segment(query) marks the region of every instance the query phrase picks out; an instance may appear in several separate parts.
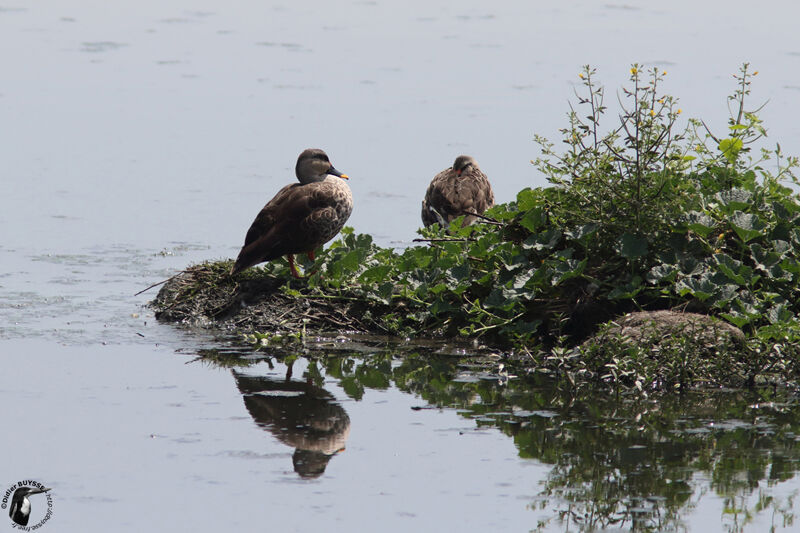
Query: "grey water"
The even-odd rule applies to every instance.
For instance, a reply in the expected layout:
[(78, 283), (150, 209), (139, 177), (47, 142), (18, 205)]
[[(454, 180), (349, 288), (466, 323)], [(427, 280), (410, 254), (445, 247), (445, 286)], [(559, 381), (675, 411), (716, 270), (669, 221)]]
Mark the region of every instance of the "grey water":
[[(788, 155), (800, 154), (800, 45), (794, 28), (800, 9), (795, 2), (483, 2), (405, 1), (304, 2), (118, 1), (19, 2), (0, 4), (0, 419), (0, 494), (17, 481), (35, 479), (52, 488), (53, 512), (43, 531), (240, 530), (528, 531), (597, 530), (756, 531), (792, 529), (797, 491), (799, 404), (790, 393), (720, 391), (669, 401), (574, 397), (539, 382), (482, 374), (412, 345), (409, 358), (388, 344), (368, 340), (354, 346), (331, 339), (299, 348), (293, 366), (265, 351), (245, 353), (211, 333), (158, 324), (145, 305), (154, 293), (134, 294), (196, 261), (234, 256), (254, 215), (279, 187), (292, 181), (295, 158), (304, 147), (324, 147), (338, 169), (349, 174), (356, 207), (348, 224), (386, 246), (409, 246), (419, 224), (420, 201), (429, 179), (461, 153), (473, 154), (492, 181), (498, 201), (509, 201), (523, 187), (547, 184), (529, 161), (538, 156), (534, 133), (558, 141), (582, 64), (596, 66), (613, 119), (617, 92), (634, 61), (667, 70), (662, 89), (679, 97), (684, 117), (701, 117), (716, 131), (724, 130), (734, 73), (745, 60), (759, 73), (751, 90), (753, 108), (769, 100), (762, 114), (770, 136)], [(42, 496), (32, 496), (32, 523), (43, 516)]]

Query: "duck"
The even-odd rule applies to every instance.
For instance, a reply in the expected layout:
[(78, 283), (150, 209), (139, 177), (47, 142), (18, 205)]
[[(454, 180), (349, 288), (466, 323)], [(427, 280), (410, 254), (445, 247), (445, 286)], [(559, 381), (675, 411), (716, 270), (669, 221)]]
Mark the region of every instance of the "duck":
[(292, 277), (301, 278), (294, 263), (294, 254), (306, 253), (311, 260), (315, 259), (315, 250), (329, 241), (338, 234), (352, 213), (353, 205), (352, 193), (346, 181), (349, 177), (336, 169), (325, 152), (321, 149), (312, 148), (304, 150), (299, 156), (294, 171), (299, 182), (285, 186), (262, 208), (247, 231), (244, 243), (230, 272), (232, 276), (254, 265), (286, 256), (289, 262)]
[(455, 160), (452, 166), (438, 173), (431, 181), (422, 204), (422, 220), (425, 227), (438, 224), (444, 227), (449, 226), (450, 222), (460, 216), (465, 215), (462, 223), (462, 227), (470, 224), (476, 220), (475, 214), (481, 215), (488, 209), (494, 205), (494, 194), (488, 178), (482, 171), (473, 157), (466, 155), (459, 155)]

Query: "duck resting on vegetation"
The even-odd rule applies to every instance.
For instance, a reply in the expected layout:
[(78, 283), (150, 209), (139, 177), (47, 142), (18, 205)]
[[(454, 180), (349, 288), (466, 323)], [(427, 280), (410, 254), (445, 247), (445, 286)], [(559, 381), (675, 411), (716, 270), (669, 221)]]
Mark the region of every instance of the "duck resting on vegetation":
[(345, 181), (349, 177), (334, 168), (325, 152), (320, 149), (307, 149), (298, 156), (295, 172), (299, 182), (285, 186), (262, 208), (247, 232), (244, 244), (231, 270), (232, 275), (259, 263), (287, 256), (292, 274), (296, 278), (300, 277), (295, 266), (293, 254), (305, 253), (314, 261), (314, 251), (330, 240), (340, 231), (352, 212), (353, 200), (351, 191)]
[(448, 226), (450, 222), (461, 215), (465, 215), (462, 226), (470, 225), (476, 218), (474, 214), (480, 215), (494, 205), (494, 195), (487, 176), (482, 172), (474, 158), (466, 155), (460, 155), (455, 160), (453, 166), (440, 172), (434, 177), (429, 186), (422, 204), (422, 223), (427, 227), (437, 223), (444, 227)]

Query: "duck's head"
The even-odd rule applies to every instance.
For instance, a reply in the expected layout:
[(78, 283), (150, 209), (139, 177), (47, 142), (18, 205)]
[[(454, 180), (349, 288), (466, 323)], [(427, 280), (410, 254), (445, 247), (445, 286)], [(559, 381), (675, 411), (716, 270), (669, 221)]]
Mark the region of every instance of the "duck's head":
[(348, 179), (347, 175), (343, 174), (333, 167), (326, 153), (320, 149), (306, 149), (299, 155), (295, 170), (298, 180), (303, 184), (322, 181), (329, 175), (337, 176), (343, 179)]
[(473, 157), (465, 155), (461, 155), (456, 158), (452, 167), (456, 174), (459, 178), (463, 172), (471, 168), (477, 170), (479, 170), (478, 164)]

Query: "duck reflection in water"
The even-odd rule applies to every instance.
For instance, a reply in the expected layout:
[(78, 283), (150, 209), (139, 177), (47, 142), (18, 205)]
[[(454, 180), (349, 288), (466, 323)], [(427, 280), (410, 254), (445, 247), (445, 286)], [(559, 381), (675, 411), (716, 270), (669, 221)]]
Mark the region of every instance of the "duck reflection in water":
[(310, 379), (303, 381), (291, 380), (291, 365), (284, 380), (263, 376), (252, 376), (233, 371), (239, 390), (243, 395), (246, 408), (257, 424), (270, 432), (282, 443), (294, 448), (293, 463), (295, 472), (303, 478), (317, 478), (323, 474), (330, 459), (338, 453), (344, 451), (350, 428), (350, 420), (345, 410), (328, 391), (313, 384)]

